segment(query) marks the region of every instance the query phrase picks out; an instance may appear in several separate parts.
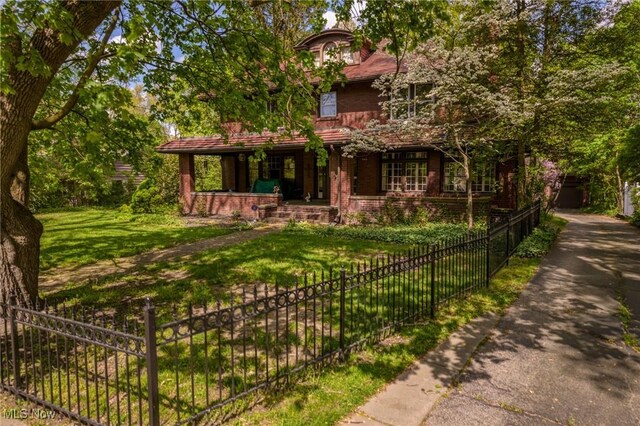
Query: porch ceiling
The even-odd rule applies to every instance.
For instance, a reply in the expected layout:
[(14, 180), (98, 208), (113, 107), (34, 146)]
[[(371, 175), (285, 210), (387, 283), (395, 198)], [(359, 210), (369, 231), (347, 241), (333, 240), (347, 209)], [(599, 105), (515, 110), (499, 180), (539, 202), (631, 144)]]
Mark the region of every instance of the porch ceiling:
[[(227, 139), (220, 136), (210, 136), (183, 138), (172, 140), (157, 147), (155, 150), (161, 153), (194, 153), (205, 154), (209, 153), (244, 152), (252, 151), (256, 148), (261, 146), (270, 145), (274, 149), (297, 148), (303, 148), (308, 139), (300, 134), (294, 134), (293, 138), (287, 138), (283, 139), (281, 134), (269, 132), (260, 134), (233, 134)], [(327, 145), (332, 144), (341, 145), (349, 142), (348, 128), (334, 128), (328, 129), (317, 130), (316, 133)]]

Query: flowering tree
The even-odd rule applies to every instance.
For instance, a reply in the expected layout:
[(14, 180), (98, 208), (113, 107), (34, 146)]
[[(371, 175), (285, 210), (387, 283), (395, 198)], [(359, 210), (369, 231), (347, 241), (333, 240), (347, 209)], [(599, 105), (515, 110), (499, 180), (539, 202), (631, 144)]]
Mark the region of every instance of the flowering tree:
[(388, 100), (383, 102), (383, 108), (389, 119), (385, 122), (372, 122), (365, 130), (353, 132), (354, 142), (344, 150), (349, 155), (364, 151), (384, 151), (398, 141), (416, 143), (438, 150), (458, 165), (463, 172), (458, 185), (465, 190), (467, 200), (466, 217), (469, 228), (473, 227), (473, 200), (472, 187), (474, 164), (483, 162), (496, 154), (494, 147), (496, 129), (503, 120), (503, 116), (513, 108), (507, 97), (503, 96), (496, 84), (493, 72), (499, 53), (492, 27), (494, 16), (467, 4), (458, 4), (451, 7), (449, 20), (440, 22), (441, 30), (439, 34), (417, 48), (406, 60), (407, 72), (384, 76), (374, 84)]

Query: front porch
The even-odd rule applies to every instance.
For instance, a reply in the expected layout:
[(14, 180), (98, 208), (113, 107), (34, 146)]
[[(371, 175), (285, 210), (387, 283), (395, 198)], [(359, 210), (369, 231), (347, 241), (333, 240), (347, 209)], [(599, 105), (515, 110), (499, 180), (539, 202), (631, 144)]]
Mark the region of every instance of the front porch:
[[(362, 154), (353, 158), (343, 156), (341, 148), (346, 142), (345, 133), (334, 129), (321, 131), (329, 155), (325, 165), (319, 165), (316, 153), (304, 151), (304, 140), (287, 141), (274, 144), (260, 161), (253, 160), (253, 145), (259, 142), (248, 136), (243, 140), (244, 145), (231, 145), (217, 138), (185, 139), (170, 142), (160, 147), (159, 152), (179, 154), (181, 204), (185, 214), (233, 216), (253, 220), (287, 221), (292, 219), (323, 223), (340, 222), (374, 221), (386, 208), (398, 208), (407, 216), (419, 209), (426, 209), (430, 218), (453, 220), (463, 217), (466, 206), (465, 185), (455, 164), (438, 151), (418, 146), (399, 147), (388, 152)], [(481, 169), (472, 183), (476, 202), (474, 210), (478, 216), (487, 215), (491, 207), (514, 208), (515, 162), (510, 161)], [(216, 180), (197, 175), (195, 157), (215, 162)]]

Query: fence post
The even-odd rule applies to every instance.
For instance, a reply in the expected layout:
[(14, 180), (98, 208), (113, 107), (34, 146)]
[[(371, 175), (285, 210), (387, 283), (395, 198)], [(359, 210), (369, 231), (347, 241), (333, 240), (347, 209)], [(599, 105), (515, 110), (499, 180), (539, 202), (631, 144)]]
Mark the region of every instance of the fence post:
[(431, 273), (430, 282), (430, 316), (433, 320), (435, 317), (435, 310), (436, 306), (435, 295), (435, 262), (436, 246), (431, 244), (430, 251), (430, 275)]
[(510, 215), (507, 219), (508, 225), (507, 223), (506, 240), (506, 263), (507, 267), (509, 265), (510, 253), (510, 236), (511, 220)]
[(156, 336), (156, 332), (155, 309), (148, 297), (147, 297), (144, 309), (145, 338), (146, 352), (147, 379), (148, 391), (149, 415), (149, 425), (154, 426), (159, 426), (159, 400), (158, 377), (157, 347)]
[(343, 266), (340, 273), (340, 296), (339, 329), (340, 333), (339, 340), (339, 344), (341, 353), (343, 353), (345, 348), (345, 317), (346, 283), (346, 272)]
[(487, 228), (487, 235), (486, 266), (486, 284), (487, 288), (489, 286), (490, 276), (490, 262), (491, 240), (491, 226), (490, 226), (488, 227)]
[(15, 394), (18, 395), (18, 391), (21, 387), (20, 367), (19, 346), (18, 332), (16, 320), (16, 314), (15, 309), (17, 300), (15, 294), (12, 294), (9, 298), (8, 312), (9, 316), (9, 322), (11, 337), (11, 343), (13, 371), (15, 391)]

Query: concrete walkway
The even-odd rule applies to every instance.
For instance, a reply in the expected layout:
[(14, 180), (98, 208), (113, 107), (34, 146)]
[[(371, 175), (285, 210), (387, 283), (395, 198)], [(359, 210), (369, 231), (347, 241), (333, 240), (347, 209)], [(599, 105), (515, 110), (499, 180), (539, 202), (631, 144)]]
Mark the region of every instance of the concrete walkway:
[[(640, 230), (620, 221), (599, 216), (563, 212), (562, 216), (570, 221), (551, 253), (542, 263), (539, 271), (519, 298), (491, 331), (492, 318), (482, 318), (456, 333), (449, 341), (411, 368), (342, 424), (399, 425), (492, 425), (496, 424), (537, 425), (543, 424), (640, 425), (640, 355), (623, 343), (617, 296), (624, 296), (634, 315), (630, 331), (640, 337)], [(460, 375), (461, 369), (477, 342), (481, 343)], [(457, 384), (445, 394), (442, 389), (453, 382)]]
[(40, 276), (39, 283), (40, 288), (49, 291), (65, 286), (70, 282), (79, 283), (105, 276), (129, 273), (145, 265), (166, 261), (173, 261), (210, 249), (227, 247), (248, 241), (279, 231), (280, 227), (276, 225), (271, 225), (260, 228), (244, 231), (233, 232), (226, 235), (200, 240), (163, 249), (150, 251), (133, 256), (110, 260), (106, 260), (83, 266), (68, 268), (60, 268), (48, 271)]

